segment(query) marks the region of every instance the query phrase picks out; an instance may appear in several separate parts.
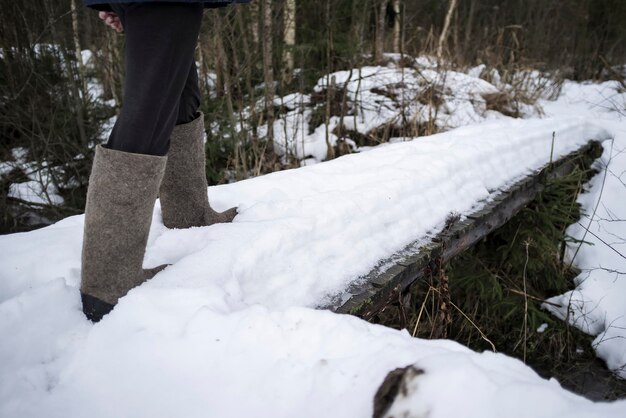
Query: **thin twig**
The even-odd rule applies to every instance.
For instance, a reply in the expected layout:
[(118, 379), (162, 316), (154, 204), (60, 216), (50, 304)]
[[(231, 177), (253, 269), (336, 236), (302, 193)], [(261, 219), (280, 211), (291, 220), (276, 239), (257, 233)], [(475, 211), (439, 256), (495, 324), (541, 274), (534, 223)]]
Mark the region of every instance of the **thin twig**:
[(506, 289), (513, 293), (541, 302), (558, 308), (562, 308), (562, 305), (551, 302), (529, 294), (525, 292), (510, 288)]
[(587, 234), (596, 215), (597, 210), (602, 199), (604, 188), (606, 183), (606, 179), (608, 172), (608, 168), (611, 162), (613, 156), (613, 152), (614, 138), (611, 142), (611, 149), (610, 153), (609, 160), (604, 168), (605, 170), (599, 195), (593, 211), (589, 219), (589, 223), (587, 227), (582, 227), (586, 230), (582, 238), (571, 259), (568, 269), (572, 268), (574, 261), (584, 242)]
[(417, 331), (421, 318), (422, 314), (424, 311), (426, 302), (428, 301), (428, 297), (431, 291), (432, 287), (430, 287), (427, 292), (426, 296), (425, 296), (419, 311), (415, 326), (412, 335), (414, 338), (416, 335)]
[(523, 270), (523, 280), (524, 302), (524, 310), (523, 327), (524, 337), (523, 356), (523, 360), (526, 364), (527, 342), (527, 338), (528, 306), (528, 302), (526, 281), (526, 277), (527, 267), (529, 259), (529, 252), (530, 240), (527, 240), (524, 244), (525, 247), (526, 257)]
[[(497, 352), (497, 350), (494, 344), (483, 332), (470, 318), (453, 302), (451, 300), (450, 303), (468, 322), (478, 331), (481, 336), (481, 338), (490, 344), (493, 352)], [(439, 293), (439, 290), (431, 286), (429, 290)]]

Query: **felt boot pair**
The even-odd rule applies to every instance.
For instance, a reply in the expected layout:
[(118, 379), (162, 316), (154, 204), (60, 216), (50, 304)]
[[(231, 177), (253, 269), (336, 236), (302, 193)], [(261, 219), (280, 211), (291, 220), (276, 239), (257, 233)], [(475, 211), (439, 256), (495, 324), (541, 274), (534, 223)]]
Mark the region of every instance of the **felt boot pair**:
[(83, 311), (88, 318), (95, 322), (112, 310), (117, 301), (131, 289), (151, 278), (166, 266), (144, 271), (142, 265), (156, 197), (160, 196), (164, 226), (171, 228), (187, 228), (231, 221), (238, 214), (235, 207), (221, 213), (215, 212), (209, 205), (205, 170), (204, 133), (203, 115), (201, 113), (193, 122), (176, 126), (171, 136), (169, 153), (166, 157), (130, 153), (97, 147), (89, 182), (86, 204), (81, 277), (81, 292)]

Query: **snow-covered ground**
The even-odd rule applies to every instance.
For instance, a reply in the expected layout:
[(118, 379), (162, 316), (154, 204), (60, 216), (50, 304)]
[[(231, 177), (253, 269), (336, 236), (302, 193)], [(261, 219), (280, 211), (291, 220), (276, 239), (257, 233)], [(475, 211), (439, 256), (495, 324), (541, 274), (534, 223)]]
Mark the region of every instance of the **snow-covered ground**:
[(12, 153), (13, 161), (0, 163), (0, 176), (7, 174), (16, 169), (20, 170), (26, 175), (29, 180), (21, 183), (14, 183), (9, 185), (8, 197), (16, 198), (24, 202), (47, 205), (62, 205), (64, 201), (63, 197), (59, 194), (57, 186), (54, 182), (52, 174), (49, 168), (44, 165), (42, 166), (34, 162), (28, 162), (26, 158), (28, 151), (24, 148), (13, 148)]
[(595, 163), (599, 172), (587, 186), (587, 192), (580, 195), (578, 200), (582, 205), (586, 215), (580, 222), (571, 226), (567, 232), (570, 236), (589, 243), (570, 245), (567, 254), (571, 262), (581, 270), (581, 274), (575, 278), (576, 290), (551, 299), (554, 304), (563, 306), (559, 310), (553, 305), (545, 305), (547, 309), (591, 335), (597, 336), (593, 344), (597, 353), (617, 374), (626, 379), (626, 92), (618, 82), (608, 82), (600, 85), (590, 84), (578, 84), (569, 82), (564, 85), (560, 101), (543, 103), (546, 113), (551, 115), (576, 114), (589, 120), (593, 120), (610, 130), (615, 138), (604, 144), (605, 151), (601, 159)]
[[(440, 68), (435, 59), (424, 57), (414, 59), (396, 54), (386, 54), (388, 64), (384, 66), (368, 66), (347, 71), (339, 71), (320, 78), (315, 85), (313, 94), (294, 93), (273, 100), (275, 105), (287, 110), (273, 122), (274, 147), (277, 154), (293, 156), (308, 163), (326, 160), (329, 145), (334, 147), (341, 138), (354, 151), (363, 151), (346, 133), (351, 132), (367, 137), (373, 135), (382, 128), (406, 128), (416, 131), (419, 126), (428, 125), (440, 131), (477, 123), (487, 120), (497, 120), (507, 118), (506, 114), (513, 113), (527, 117), (541, 115), (540, 107), (526, 104), (515, 97), (515, 87), (502, 81), (497, 72), (490, 72), (482, 65), (463, 72)], [(515, 81), (516, 86), (532, 93), (540, 90), (548, 95), (555, 86), (537, 72), (519, 73)], [(314, 115), (325, 112), (329, 87), (336, 92), (330, 95), (333, 101), (340, 101), (345, 113), (339, 116), (336, 109), (329, 117), (328, 125)], [(488, 102), (499, 96), (500, 105), (496, 111)], [(262, 137), (266, 134), (268, 125), (262, 125), (259, 130)], [(264, 102), (262, 98), (258, 103), (258, 112), (262, 111)], [(335, 134), (339, 126), (344, 135), (340, 138)], [(480, 77), (487, 76), (491, 83)], [(402, 60), (405, 64), (397, 65)], [(338, 93), (340, 97), (332, 97)], [(249, 108), (244, 114), (250, 113)]]
[(589, 276), (573, 299), (584, 298), (595, 305), (584, 313), (598, 319), (588, 332), (616, 332), (596, 347), (612, 368), (618, 366), (626, 347), (625, 330), (608, 326), (626, 317), (624, 279), (594, 267), (625, 271), (614, 236), (626, 236), (609, 216), (625, 219), (619, 176), (626, 170), (626, 161), (619, 152), (626, 148), (626, 120), (622, 114), (597, 106), (601, 94), (624, 100), (624, 95), (614, 95), (616, 84), (586, 85), (567, 84), (559, 102), (542, 104), (551, 118), (518, 120), (501, 117), (426, 138), (383, 146), (324, 163), (209, 189), (211, 200), (218, 209), (239, 205), (240, 213), (233, 224), (169, 231), (162, 225), (157, 204), (144, 265), (173, 264), (152, 280), (131, 291), (103, 321), (93, 325), (82, 316), (78, 289), (83, 216), (74, 216), (42, 230), (0, 237), (0, 417), (243, 417), (371, 417), (375, 392), (389, 371), (412, 364), (425, 371), (393, 407), (394, 416), (469, 417), (624, 417), (626, 402), (593, 403), (560, 388), (556, 380), (545, 381), (519, 361), (500, 354), (474, 352), (452, 341), (424, 341), (351, 317), (312, 309), (340, 293), (348, 284), (404, 245), (441, 227), (450, 212), (468, 213), (494, 192), (549, 161), (554, 131), (554, 158), (564, 155), (592, 139), (607, 139), (603, 161), (615, 175), (598, 175), (581, 200), (590, 214), (595, 206), (604, 180), (601, 219), (590, 231), (613, 246), (582, 246), (574, 260)]

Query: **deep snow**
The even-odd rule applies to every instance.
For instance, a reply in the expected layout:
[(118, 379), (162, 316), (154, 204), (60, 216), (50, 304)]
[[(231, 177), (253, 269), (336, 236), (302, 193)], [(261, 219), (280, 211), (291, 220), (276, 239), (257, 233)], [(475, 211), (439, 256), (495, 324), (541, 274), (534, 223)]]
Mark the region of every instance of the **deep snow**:
[[(543, 380), (519, 361), (500, 354), (475, 353), (451, 341), (425, 341), (351, 317), (311, 309), (338, 294), (353, 280), (408, 243), (440, 228), (449, 212), (467, 213), (494, 192), (548, 162), (555, 131), (555, 159), (592, 139), (604, 139), (616, 134), (612, 149), (605, 141), (606, 152), (623, 149), (625, 124), (618, 115), (576, 101), (576, 92), (593, 101), (592, 92), (610, 88), (605, 85), (567, 86), (561, 101), (543, 106), (553, 115), (582, 115), (538, 120), (496, 120), (462, 128), (438, 135), (389, 145), (314, 166), (277, 173), (208, 190), (217, 210), (238, 204), (241, 212), (233, 224), (169, 231), (161, 223), (157, 205), (144, 265), (174, 264), (152, 280), (131, 291), (105, 319), (94, 326), (82, 317), (78, 289), (83, 216), (74, 216), (42, 230), (0, 237), (0, 417), (207, 417), (362, 417), (371, 415), (373, 394), (389, 370), (414, 363), (425, 371), (406, 399), (398, 399), (394, 411), (429, 412), (431, 417), (557, 417), (624, 417), (626, 401), (598, 405), (561, 389), (556, 381)], [(622, 269), (604, 248), (583, 246), (576, 257), (576, 264), (601, 261)], [(595, 332), (626, 313), (621, 292), (607, 309)], [(619, 188), (607, 191), (606, 182), (602, 202), (619, 217)], [(612, 298), (590, 286), (580, 292), (588, 299), (597, 294), (599, 305)], [(594, 202), (595, 182), (590, 193), (580, 196), (587, 209)], [(616, 153), (611, 160), (616, 173), (626, 169)], [(609, 353), (619, 352), (623, 339), (617, 338)], [(605, 282), (600, 290), (612, 292)], [(609, 132), (588, 120), (600, 122)]]

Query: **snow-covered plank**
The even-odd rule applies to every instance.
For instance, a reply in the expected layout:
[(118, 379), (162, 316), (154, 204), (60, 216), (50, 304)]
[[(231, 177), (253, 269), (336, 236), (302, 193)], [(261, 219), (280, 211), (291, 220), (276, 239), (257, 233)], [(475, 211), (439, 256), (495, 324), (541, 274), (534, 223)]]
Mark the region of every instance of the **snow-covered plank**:
[(348, 288), (349, 300), (340, 300), (324, 307), (340, 313), (347, 313), (370, 319), (388, 304), (397, 300), (398, 294), (415, 282), (429, 276), (428, 272), (441, 263), (446, 263), (472, 246), (493, 231), (503, 225), (537, 197), (544, 188), (547, 181), (567, 176), (577, 167), (589, 169), (594, 160), (602, 155), (603, 148), (599, 141), (591, 140), (580, 148), (554, 162), (549, 162), (539, 169), (508, 187), (494, 192), (487, 201), (476, 210), (465, 217), (451, 214), (443, 230), (427, 241), (421, 237), (390, 257), (380, 262), (379, 266)]

